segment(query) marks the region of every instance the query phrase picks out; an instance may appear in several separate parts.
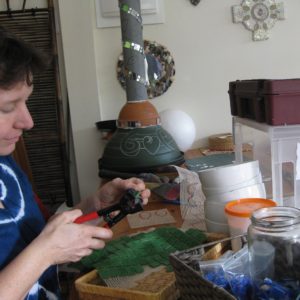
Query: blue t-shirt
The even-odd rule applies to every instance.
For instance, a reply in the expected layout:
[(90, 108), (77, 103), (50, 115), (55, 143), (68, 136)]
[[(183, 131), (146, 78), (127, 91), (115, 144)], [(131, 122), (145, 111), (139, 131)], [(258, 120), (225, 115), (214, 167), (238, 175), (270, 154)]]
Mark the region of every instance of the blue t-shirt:
[[(3, 268), (21, 252), (41, 231), (45, 225), (44, 219), (35, 201), (31, 186), (26, 176), (17, 165), (14, 161), (11, 156), (0, 156), (0, 196), (4, 209), (0, 209), (0, 270)], [(55, 300), (60, 299), (58, 281), (57, 266), (52, 266), (45, 271), (39, 279), (33, 286), (28, 294), (25, 298), (27, 300)]]

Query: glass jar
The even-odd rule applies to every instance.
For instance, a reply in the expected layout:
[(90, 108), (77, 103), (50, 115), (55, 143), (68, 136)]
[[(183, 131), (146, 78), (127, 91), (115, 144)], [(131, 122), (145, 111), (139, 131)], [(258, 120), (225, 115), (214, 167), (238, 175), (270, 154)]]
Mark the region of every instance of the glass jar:
[(251, 223), (248, 229), (248, 238), (249, 256), (250, 274), (253, 286), (253, 299), (300, 299), (300, 210), (293, 207), (282, 207), (278, 206), (259, 209), (253, 212), (251, 219)]

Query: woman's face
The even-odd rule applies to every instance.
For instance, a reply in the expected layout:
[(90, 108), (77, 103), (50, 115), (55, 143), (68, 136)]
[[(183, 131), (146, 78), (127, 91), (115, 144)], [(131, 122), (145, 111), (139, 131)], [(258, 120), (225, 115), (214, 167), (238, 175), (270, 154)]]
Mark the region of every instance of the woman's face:
[(10, 154), (14, 151), (16, 144), (23, 132), (23, 130), (27, 130), (32, 128), (34, 124), (31, 116), (28, 110), (26, 103), (33, 90), (33, 86), (28, 86), (26, 82), (20, 82), (11, 88), (7, 90), (0, 88), (0, 155), (2, 156)]

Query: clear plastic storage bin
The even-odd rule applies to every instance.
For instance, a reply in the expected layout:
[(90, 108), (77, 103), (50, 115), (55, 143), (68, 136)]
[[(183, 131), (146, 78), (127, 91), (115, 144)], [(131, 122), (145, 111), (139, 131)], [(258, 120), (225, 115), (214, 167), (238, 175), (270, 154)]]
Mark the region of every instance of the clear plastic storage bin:
[[(249, 160), (258, 160), (264, 183), (266, 188), (267, 198), (270, 198), (277, 202), (278, 205), (285, 205), (289, 206), (300, 207), (300, 157), (298, 158), (300, 154), (300, 125), (294, 125), (272, 126), (265, 123), (259, 123), (249, 119), (237, 117), (233, 117), (233, 132), (235, 148), (235, 156), (236, 162), (241, 162)], [(297, 150), (299, 153), (297, 156)]]

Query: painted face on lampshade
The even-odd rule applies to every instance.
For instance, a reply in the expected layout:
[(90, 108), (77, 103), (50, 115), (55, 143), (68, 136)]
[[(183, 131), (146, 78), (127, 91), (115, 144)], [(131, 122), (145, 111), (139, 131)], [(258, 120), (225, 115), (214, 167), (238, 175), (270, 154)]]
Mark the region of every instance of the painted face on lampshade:
[(32, 128), (34, 124), (31, 116), (28, 110), (27, 105), (27, 101), (33, 90), (33, 86), (28, 86), (25, 80), (24, 82), (20, 82), (8, 89), (4, 89), (0, 88), (0, 155), (3, 156), (11, 154), (14, 150), (16, 144), (20, 138), (24, 130), (27, 130)]

